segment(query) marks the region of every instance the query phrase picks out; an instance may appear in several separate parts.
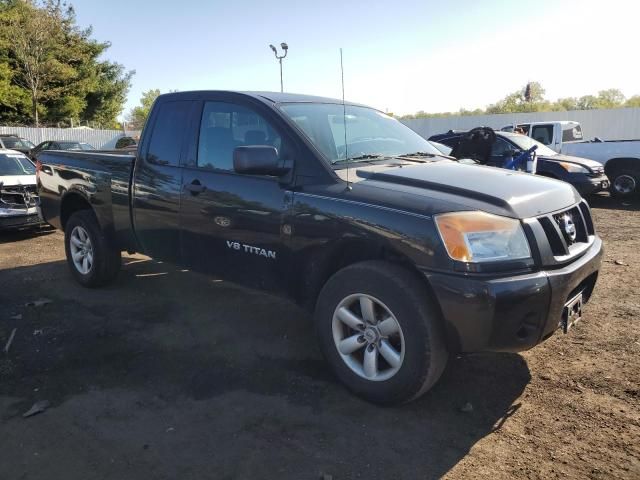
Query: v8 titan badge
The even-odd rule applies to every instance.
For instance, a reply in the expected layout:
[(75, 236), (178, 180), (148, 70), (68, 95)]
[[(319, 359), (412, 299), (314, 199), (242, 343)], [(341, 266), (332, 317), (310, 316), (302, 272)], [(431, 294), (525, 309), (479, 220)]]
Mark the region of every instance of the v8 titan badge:
[(259, 247), (249, 245), (227, 240), (226, 243), (228, 248), (234, 250), (252, 254), (275, 260), (276, 258), (276, 252)]

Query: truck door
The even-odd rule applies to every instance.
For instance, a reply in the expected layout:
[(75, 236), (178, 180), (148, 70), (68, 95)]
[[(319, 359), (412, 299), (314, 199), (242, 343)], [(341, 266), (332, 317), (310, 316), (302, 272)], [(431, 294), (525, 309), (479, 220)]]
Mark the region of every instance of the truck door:
[(232, 101), (202, 101), (198, 133), (183, 171), (181, 210), (181, 223), (183, 252), (187, 265), (193, 269), (203, 271), (250, 286), (270, 290), (280, 290), (288, 263), (282, 226), (289, 206), (290, 195), (281, 181), (275, 177), (239, 174), (233, 170), (233, 150), (240, 145), (271, 145), (276, 147), (282, 158), (289, 158), (289, 143), (255, 107), (236, 99)]
[(180, 233), (179, 212), (182, 177), (181, 158), (183, 154), (190, 110), (195, 105), (195, 101), (164, 101), (155, 107), (145, 128), (150, 131), (150, 138), (144, 138), (136, 163), (132, 187), (134, 224), (136, 236), (146, 255), (180, 264)]

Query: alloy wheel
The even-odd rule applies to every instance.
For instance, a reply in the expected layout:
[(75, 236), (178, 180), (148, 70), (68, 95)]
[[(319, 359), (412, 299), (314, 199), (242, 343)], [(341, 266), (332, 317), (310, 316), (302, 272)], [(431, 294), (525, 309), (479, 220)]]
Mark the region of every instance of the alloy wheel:
[(622, 174), (615, 178), (613, 186), (618, 193), (623, 194), (629, 194), (635, 191), (636, 187), (636, 181), (634, 177), (626, 174)]
[(85, 275), (89, 273), (93, 265), (94, 256), (92, 243), (88, 233), (83, 227), (78, 225), (73, 228), (70, 237), (70, 252), (75, 267), (81, 274)]
[(334, 313), (332, 323), (333, 339), (337, 350), (344, 363), (355, 373), (361, 377), (373, 381), (382, 381), (387, 380), (396, 374), (401, 368), (405, 353), (405, 345), (403, 333), (399, 323), (389, 308), (380, 300), (370, 295), (364, 294), (352, 294), (343, 299), (338, 305)]

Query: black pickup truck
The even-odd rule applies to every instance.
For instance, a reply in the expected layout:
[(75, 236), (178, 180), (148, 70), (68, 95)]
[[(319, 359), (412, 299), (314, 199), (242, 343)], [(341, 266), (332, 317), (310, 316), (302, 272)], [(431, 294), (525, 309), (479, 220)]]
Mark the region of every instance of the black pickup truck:
[(451, 352), (520, 351), (533, 347), (560, 329), (566, 330), (578, 320), (594, 289), (602, 255), (602, 242), (595, 232), (588, 204), (565, 182), (484, 166), (466, 165), (441, 155), (431, 144), (388, 115), (364, 106), (330, 99), (290, 94), (205, 91), (172, 93), (158, 97), (143, 132), (136, 155), (81, 152), (41, 152), (36, 163), (44, 219), (64, 231), (69, 269), (82, 285), (93, 287), (112, 281), (119, 271), (121, 251), (138, 252), (260, 289), (283, 293), (314, 312), (314, 322), (323, 353), (337, 376), (355, 393), (373, 402), (388, 404), (412, 400), (428, 390), (439, 378)]

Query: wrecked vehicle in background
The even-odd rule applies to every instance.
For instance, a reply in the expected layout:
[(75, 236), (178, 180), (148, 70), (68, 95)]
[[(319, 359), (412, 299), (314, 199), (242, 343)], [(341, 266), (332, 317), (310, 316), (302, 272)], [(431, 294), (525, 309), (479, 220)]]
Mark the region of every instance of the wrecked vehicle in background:
[(461, 160), (470, 159), (483, 165), (505, 168), (509, 161), (525, 154), (529, 150), (535, 147), (535, 174), (563, 181), (571, 184), (583, 197), (609, 189), (609, 180), (604, 172), (604, 167), (599, 163), (593, 160), (560, 154), (546, 146), (524, 135), (503, 131), (495, 131), (488, 127), (478, 127), (469, 131), (450, 131), (446, 133), (430, 136), (429, 141), (441, 143), (453, 149), (449, 154)]
[(0, 153), (0, 230), (39, 226), (41, 222), (39, 211), (39, 198), (37, 194), (35, 165), (23, 154), (17, 151), (2, 149)]

